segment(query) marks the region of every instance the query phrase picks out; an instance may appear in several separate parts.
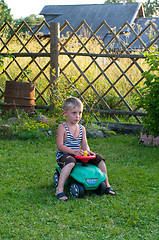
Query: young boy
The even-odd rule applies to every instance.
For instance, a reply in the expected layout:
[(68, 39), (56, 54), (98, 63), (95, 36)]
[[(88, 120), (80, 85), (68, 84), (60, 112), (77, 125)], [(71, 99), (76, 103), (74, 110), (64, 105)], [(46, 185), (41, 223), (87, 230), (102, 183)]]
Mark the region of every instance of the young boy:
[[(56, 196), (58, 199), (66, 201), (68, 198), (64, 192), (64, 186), (65, 182), (70, 174), (71, 170), (72, 170), (76, 163), (76, 158), (75, 160), (74, 155), (83, 156), (83, 152), (86, 151), (88, 155), (95, 153), (91, 152), (87, 142), (86, 131), (84, 126), (78, 124), (81, 119), (83, 110), (83, 105), (81, 101), (77, 98), (73, 97), (68, 97), (64, 102), (63, 108), (65, 117), (66, 117), (66, 121), (58, 126), (57, 133), (57, 151), (56, 158), (57, 162), (61, 169), (58, 185), (56, 189)], [(104, 159), (100, 154), (94, 154), (96, 155), (95, 159), (89, 160), (89, 163), (93, 164), (99, 167), (101, 171), (105, 173), (107, 177), (105, 181), (106, 187), (106, 194), (110, 194), (114, 195), (115, 191), (110, 187), (108, 180), (107, 171)]]

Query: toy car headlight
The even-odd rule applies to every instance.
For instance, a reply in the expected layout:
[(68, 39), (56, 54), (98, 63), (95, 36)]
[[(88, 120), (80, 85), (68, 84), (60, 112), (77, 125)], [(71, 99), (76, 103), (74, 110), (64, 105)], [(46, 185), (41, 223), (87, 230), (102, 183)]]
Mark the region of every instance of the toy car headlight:
[(86, 182), (90, 185), (94, 185), (97, 181), (97, 179), (86, 179)]

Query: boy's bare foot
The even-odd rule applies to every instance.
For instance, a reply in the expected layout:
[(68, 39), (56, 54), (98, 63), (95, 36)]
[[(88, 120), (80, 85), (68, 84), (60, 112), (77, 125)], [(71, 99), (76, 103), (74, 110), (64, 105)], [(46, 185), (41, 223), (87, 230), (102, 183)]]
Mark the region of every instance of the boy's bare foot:
[(115, 191), (110, 187), (107, 187), (105, 193), (106, 194), (115, 195)]
[(59, 193), (55, 196), (60, 200), (67, 201), (68, 199), (68, 198), (64, 192), (60, 192), (62, 193)]

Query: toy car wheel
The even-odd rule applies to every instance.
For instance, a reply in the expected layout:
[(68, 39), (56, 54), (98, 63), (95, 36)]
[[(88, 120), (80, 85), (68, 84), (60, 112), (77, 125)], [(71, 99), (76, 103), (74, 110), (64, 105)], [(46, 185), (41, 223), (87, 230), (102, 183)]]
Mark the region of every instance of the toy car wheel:
[(106, 186), (104, 182), (102, 182), (99, 186), (94, 192), (98, 195), (103, 195), (104, 194), (106, 190)]
[(59, 173), (56, 171), (54, 174), (53, 179), (53, 183), (55, 186), (56, 187), (57, 187), (59, 179)]
[(78, 198), (82, 198), (84, 195), (85, 190), (83, 185), (79, 183), (72, 183), (70, 187), (70, 194), (74, 197)]

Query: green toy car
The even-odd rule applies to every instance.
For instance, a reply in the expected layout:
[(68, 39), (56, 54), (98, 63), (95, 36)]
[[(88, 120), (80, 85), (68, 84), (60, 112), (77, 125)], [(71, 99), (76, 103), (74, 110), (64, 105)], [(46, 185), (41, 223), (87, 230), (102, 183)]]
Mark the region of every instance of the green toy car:
[[(84, 196), (85, 190), (91, 190), (95, 192), (96, 194), (101, 195), (105, 193), (106, 187), (104, 182), (106, 178), (106, 174), (102, 172), (99, 168), (94, 165), (87, 163), (89, 159), (95, 157), (94, 154), (93, 156), (81, 157), (74, 156), (82, 161), (80, 162), (82, 163), (76, 163), (76, 164), (71, 173), (68, 180), (67, 180), (66, 184), (70, 184), (70, 193), (73, 197), (80, 198)], [(59, 166), (56, 167), (56, 172), (54, 173), (53, 180), (54, 185), (57, 186), (58, 184), (59, 177), (61, 170)]]

